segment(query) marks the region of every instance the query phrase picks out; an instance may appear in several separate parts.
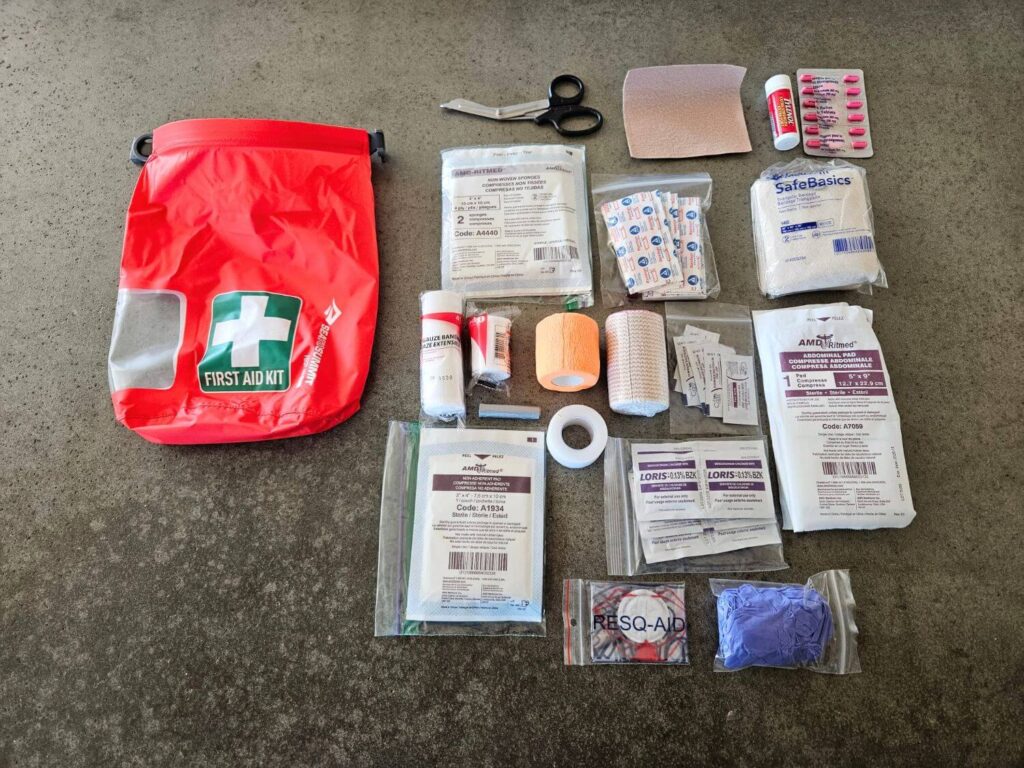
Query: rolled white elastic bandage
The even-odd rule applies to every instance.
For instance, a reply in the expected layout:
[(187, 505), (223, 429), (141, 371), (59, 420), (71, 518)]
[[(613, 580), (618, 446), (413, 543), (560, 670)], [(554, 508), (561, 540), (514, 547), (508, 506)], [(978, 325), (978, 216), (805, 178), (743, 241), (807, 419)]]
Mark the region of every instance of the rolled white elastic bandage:
[[(546, 442), (549, 453), (560, 465), (573, 469), (585, 468), (595, 462), (605, 449), (608, 439), (608, 431), (605, 421), (597, 411), (587, 406), (577, 404), (564, 407), (555, 414), (548, 425), (546, 436)], [(562, 432), (569, 426), (582, 426), (592, 438), (590, 444), (581, 449), (574, 449), (567, 445)]]

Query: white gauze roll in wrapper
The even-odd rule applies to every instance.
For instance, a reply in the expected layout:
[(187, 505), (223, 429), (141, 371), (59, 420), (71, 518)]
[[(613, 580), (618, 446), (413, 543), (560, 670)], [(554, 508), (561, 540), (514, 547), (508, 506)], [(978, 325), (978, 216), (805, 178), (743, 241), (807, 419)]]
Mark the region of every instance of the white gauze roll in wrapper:
[(463, 366), (461, 331), (463, 311), (463, 297), (455, 292), (439, 290), (421, 294), (420, 396), (422, 413), (429, 417), (450, 421), (465, 417)]
[(770, 298), (808, 291), (857, 288), (870, 285), (884, 287), (886, 282), (875, 248), (872, 216), (864, 169), (841, 161), (822, 163), (802, 159), (767, 169), (751, 187), (751, 205), (760, 289)]
[(629, 415), (652, 416), (669, 408), (669, 394), (666, 353), (662, 320), (658, 314), (644, 310), (625, 310), (610, 315), (606, 321), (607, 366), (610, 408), (617, 413)]

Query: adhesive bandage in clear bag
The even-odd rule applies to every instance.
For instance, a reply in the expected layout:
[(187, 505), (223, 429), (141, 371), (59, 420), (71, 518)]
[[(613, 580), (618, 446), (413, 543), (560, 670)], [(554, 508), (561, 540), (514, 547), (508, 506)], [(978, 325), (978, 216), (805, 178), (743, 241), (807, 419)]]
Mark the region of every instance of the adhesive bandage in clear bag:
[(806, 159), (798, 159), (765, 170), (751, 188), (751, 213), (760, 290), (770, 298), (811, 291), (855, 289), (870, 293), (872, 287), (887, 287), (886, 278), (876, 252), (871, 203), (864, 168), (839, 160), (823, 162)]
[(545, 475), (544, 432), (515, 430), (430, 428), (415, 423), (391, 422), (389, 433), (382, 490), (375, 627), (376, 636), (411, 635), (544, 635), (545, 625), (542, 599)]
[(706, 218), (711, 202), (712, 179), (706, 172), (676, 175), (593, 175), (592, 195), (601, 267), (601, 287), (603, 304), (607, 307), (621, 306), (631, 301), (700, 300), (717, 297), (720, 289)]
[(443, 288), (464, 294), (469, 299), (510, 299), (560, 304), (570, 310), (593, 305), (593, 289), (586, 180), (585, 148), (571, 145), (516, 145), (510, 146), (452, 148), (442, 152), (442, 225), (441, 274)]
[(605, 523), (608, 573), (619, 577), (655, 573), (767, 571), (788, 568), (783, 556), (781, 536), (776, 516), (764, 437), (644, 442), (612, 437), (605, 451)]
[(872, 311), (853, 305), (841, 303), (753, 312), (766, 403), (779, 482), (784, 527), (798, 532), (837, 528), (868, 529), (907, 526), (915, 516), (903, 447), (900, 421), (881, 347), (871, 325)]

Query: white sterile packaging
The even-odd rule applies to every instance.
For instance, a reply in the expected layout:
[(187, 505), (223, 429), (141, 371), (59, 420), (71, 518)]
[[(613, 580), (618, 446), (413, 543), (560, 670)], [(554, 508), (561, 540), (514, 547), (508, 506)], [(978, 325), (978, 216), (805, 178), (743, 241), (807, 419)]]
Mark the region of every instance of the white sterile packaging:
[(571, 310), (593, 305), (593, 291), (584, 146), (567, 145), (517, 145), (511, 146), (453, 148), (442, 152), (442, 226), (441, 271), (443, 288), (463, 293), (468, 298), (512, 298), (562, 304)]
[(721, 356), (723, 423), (755, 426), (759, 425), (757, 394), (753, 357), (728, 353)]
[(839, 160), (826, 162), (798, 159), (786, 164), (775, 165), (765, 170), (751, 188), (751, 211), (760, 290), (770, 298), (811, 291), (855, 289), (870, 292), (871, 287), (887, 287), (886, 278), (876, 252), (872, 212), (864, 168)]
[(784, 527), (798, 532), (828, 529), (871, 529), (907, 526), (915, 516), (904, 454), (900, 423), (884, 358), (871, 324), (872, 311), (843, 303), (754, 312), (753, 316), (779, 485)]
[(771, 485), (764, 437), (707, 439), (669, 442), (643, 442), (612, 438), (605, 452), (605, 519), (608, 573), (615, 575), (666, 573), (775, 570), (786, 567)]
[(412, 423), (391, 422), (382, 494), (375, 635), (483, 634), (544, 635), (545, 629), (542, 596), (545, 476), (544, 432), (526, 431), (431, 428)]

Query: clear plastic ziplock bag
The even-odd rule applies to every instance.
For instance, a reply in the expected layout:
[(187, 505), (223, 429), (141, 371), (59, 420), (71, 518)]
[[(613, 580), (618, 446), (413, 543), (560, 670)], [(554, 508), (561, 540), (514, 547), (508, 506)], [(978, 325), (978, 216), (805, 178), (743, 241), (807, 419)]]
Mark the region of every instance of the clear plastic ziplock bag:
[(564, 665), (619, 664), (633, 664), (676, 665), (689, 663), (684, 584), (645, 584), (567, 579), (563, 585)]
[(375, 636), (420, 635), (545, 635), (545, 621), (542, 598), (545, 477), (544, 432), (515, 430), (431, 428), (408, 422), (390, 422), (382, 487), (375, 625)]
[(857, 643), (858, 630), (854, 616), (855, 604), (848, 570), (830, 570), (815, 574), (804, 585), (711, 579), (710, 588), (716, 599), (719, 644), (714, 667), (716, 671), (735, 671), (753, 666), (808, 669), (815, 672), (841, 675), (861, 672)]
[(442, 151), (442, 212), (441, 276), (443, 289), (463, 293), (467, 299), (511, 299), (561, 305), (569, 311), (593, 305), (593, 286), (584, 146), (569, 145), (514, 145), (506, 146), (453, 148)]
[(769, 298), (820, 290), (856, 290), (870, 295), (872, 287), (887, 287), (887, 281), (876, 252), (872, 211), (865, 170), (859, 166), (840, 160), (822, 162), (805, 158), (768, 167), (753, 184), (750, 193), (753, 234), (760, 290)]
[(631, 301), (700, 300), (718, 297), (720, 286), (706, 217), (712, 201), (712, 178), (707, 172), (669, 175), (616, 175), (596, 174), (592, 175), (592, 196), (601, 268), (601, 291), (604, 307), (624, 306)]
[[(674, 573), (751, 572), (787, 569), (775, 509), (767, 463), (767, 448), (765, 438), (726, 437), (693, 441), (638, 441), (611, 437), (606, 448), (604, 482), (607, 573), (614, 576)], [(660, 483), (672, 496), (673, 515), (647, 514), (650, 508), (644, 483)], [(708, 444), (737, 455), (717, 457), (707, 463), (696, 458), (688, 448)], [(712, 478), (708, 467), (744, 467), (742, 474), (722, 485), (719, 477)], [(635, 493), (642, 493), (645, 511), (638, 515)], [(687, 502), (687, 493), (695, 511), (677, 514)], [(641, 451), (675, 456), (639, 457)], [(656, 492), (650, 500), (658, 503)]]
[(673, 387), (670, 397), (670, 433), (676, 435), (763, 435), (752, 317), (747, 306), (722, 303), (666, 302), (665, 307), (666, 336), (669, 350), (669, 377)]

